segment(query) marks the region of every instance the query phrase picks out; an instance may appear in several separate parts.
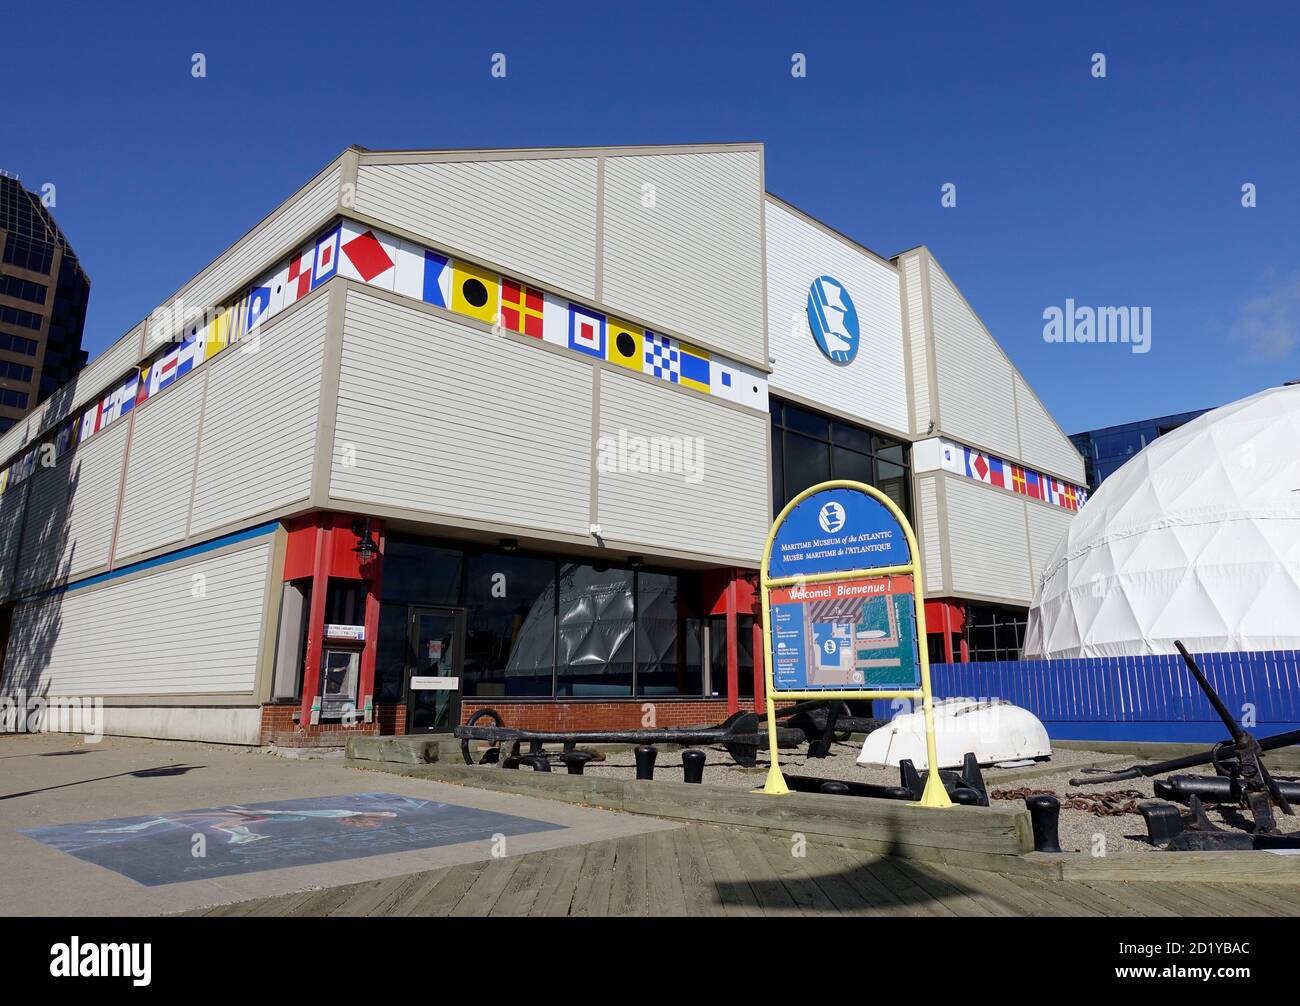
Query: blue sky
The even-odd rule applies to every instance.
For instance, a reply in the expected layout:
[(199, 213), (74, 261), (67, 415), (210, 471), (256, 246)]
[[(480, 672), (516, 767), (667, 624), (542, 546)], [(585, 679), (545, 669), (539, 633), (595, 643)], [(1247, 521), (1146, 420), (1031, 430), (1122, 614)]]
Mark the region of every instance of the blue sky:
[[(488, 147), (744, 141), (765, 142), (767, 188), (884, 255), (927, 244), (1067, 432), (1220, 403), (1300, 375), (1300, 14), (1286, 5), (1162, 4), (702, 4), (335, 4), (224, 4), (188, 11), (173, 5), (22, 5), (5, 16), (7, 44), (0, 74), (6, 105), (0, 163), (33, 188), (56, 183), (56, 214), (93, 280), (85, 347), (96, 355), (350, 143), (371, 147)], [(1050, 345), (1043, 340), (1043, 311), (1068, 299), (1087, 306), (1150, 306), (1152, 351), (1140, 355), (1121, 345)], [(495, 51), (507, 55), (507, 78), (488, 73)], [(957, 185), (957, 207), (939, 206), (944, 182)], [(1257, 185), (1257, 208), (1241, 207), (1241, 185)], [(189, 73), (195, 51), (207, 56), (207, 78)], [(789, 73), (794, 52), (806, 54), (807, 77)], [(1094, 52), (1107, 56), (1106, 78), (1090, 75)]]

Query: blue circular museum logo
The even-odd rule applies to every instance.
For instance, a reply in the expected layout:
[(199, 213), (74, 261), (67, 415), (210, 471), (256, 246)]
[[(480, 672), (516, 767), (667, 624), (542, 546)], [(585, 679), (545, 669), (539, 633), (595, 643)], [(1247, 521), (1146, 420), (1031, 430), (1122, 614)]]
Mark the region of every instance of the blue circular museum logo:
[(807, 303), (807, 316), (811, 332), (821, 352), (834, 363), (843, 365), (851, 362), (857, 353), (859, 342), (859, 324), (855, 306), (844, 285), (832, 277), (824, 275), (814, 280), (810, 286)]

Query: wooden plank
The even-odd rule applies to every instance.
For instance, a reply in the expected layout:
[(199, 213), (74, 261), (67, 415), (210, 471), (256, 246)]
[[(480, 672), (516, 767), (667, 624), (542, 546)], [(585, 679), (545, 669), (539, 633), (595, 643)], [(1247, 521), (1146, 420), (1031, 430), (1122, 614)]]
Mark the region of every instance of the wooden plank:
[(1025, 886), (1023, 877), (1010, 877), (993, 872), (969, 871), (961, 874), (964, 881), (983, 892), (991, 909), (995, 909), (1002, 915), (1025, 916), (1060, 916), (1069, 914), (1059, 909), (1053, 902), (1046, 900)]
[(215, 907), (206, 912), (207, 915), (216, 915), (229, 918), (248, 917), (277, 899), (271, 898), (259, 898)]
[(335, 908), (330, 914), (337, 917), (357, 917), (366, 915), (369, 911), (401, 886), (406, 877), (398, 876), (370, 882), (359, 885), (349, 897)]
[(780, 879), (796, 905), (805, 915), (838, 914), (838, 909), (828, 895), (823, 891), (807, 868), (807, 855), (809, 844), (805, 836), (804, 857), (794, 856), (794, 843), (790, 840), (765, 836), (755, 836), (756, 843), (766, 859), (774, 875)]
[[(703, 836), (711, 830), (692, 825), (673, 832), (673, 844), (676, 852), (683, 893), (689, 916), (717, 917), (728, 913), (721, 899), (722, 894), (715, 870), (715, 865), (708, 856)], [(757, 908), (757, 903), (755, 899), (752, 904)]]
[(606, 916), (608, 912), (616, 843), (611, 839), (589, 845), (572, 901), (570, 913), (576, 916)]
[(825, 847), (820, 854), (823, 860), (840, 866), (843, 879), (853, 887), (871, 907), (873, 914), (891, 917), (921, 917), (932, 914), (920, 906), (902, 898), (871, 873), (871, 867), (883, 858), (877, 855), (833, 847)]
[(891, 890), (901, 900), (915, 905), (923, 914), (933, 916), (952, 917), (956, 914), (953, 910), (933, 897), (921, 886), (917, 883), (912, 864), (888, 857), (881, 857), (867, 867), (868, 871)]
[(1134, 883), (1129, 884), (1129, 889), (1141, 894), (1149, 900), (1165, 906), (1181, 916), (1188, 917), (1197, 917), (1218, 915), (1216, 911), (1183, 893), (1178, 889), (1186, 885), (1157, 882)]
[(291, 917), (300, 913), (301, 909), (315, 899), (319, 892), (315, 891), (309, 891), (273, 898), (268, 898), (260, 908), (251, 914), (261, 917)]
[(523, 857), (517, 856), (489, 861), (464, 896), (448, 913), (453, 917), (486, 917), (510, 882), (521, 863)]
[(428, 878), (427, 870), (394, 878), (398, 883), (381, 891), (378, 900), (366, 907), (364, 914), (369, 917), (388, 917), (396, 914), (399, 907), (413, 898), (424, 889)]
[(548, 860), (548, 869), (535, 900), (529, 912), (530, 916), (549, 917), (564, 917), (568, 915), (586, 851), (584, 846), (576, 845), (554, 851)]
[(1300, 891), (1289, 889), (1273, 884), (1252, 885), (1238, 884), (1214, 884), (1204, 886), (1228, 893), (1245, 904), (1255, 906), (1255, 912), (1269, 915), (1300, 916)]
[(437, 917), (446, 916), (461, 900), (488, 865), (484, 860), (470, 863), (460, 864), (443, 871), (440, 879), (424, 897), (412, 903), (409, 909), (409, 915), (413, 917)]
[(417, 914), (417, 910), (426, 900), (437, 886), (446, 876), (452, 868), (443, 868), (436, 870), (424, 871), (417, 875), (419, 879), (418, 883), (406, 893), (403, 899), (392, 906), (389, 914), (394, 917), (412, 917)]
[(611, 887), (610, 914), (614, 916), (645, 916), (648, 912), (648, 901), (647, 866), (648, 850), (646, 836), (642, 834), (623, 838), (616, 842), (614, 874)]
[(745, 868), (731, 843), (735, 832), (712, 826), (692, 826), (691, 830), (702, 845), (708, 861), (708, 868), (712, 873), (716, 901), (721, 910), (717, 913), (732, 916), (762, 916), (763, 909)]
[(955, 914), (962, 917), (991, 917), (1004, 914), (996, 905), (991, 906), (983, 894), (965, 883), (964, 874), (938, 864), (924, 864), (913, 862), (908, 864), (909, 870), (918, 885)]
[(787, 916), (803, 914), (783, 883), (774, 874), (750, 832), (744, 831), (730, 831), (726, 837), (726, 845), (734, 854), (740, 868), (740, 876), (748, 883), (765, 915)]
[(348, 898), (357, 884), (339, 887), (323, 889), (312, 893), (312, 897), (297, 908), (296, 917), (321, 917), (328, 916), (332, 910)]
[(488, 914), (494, 917), (521, 917), (529, 914), (538, 895), (550, 858), (554, 856), (553, 851), (525, 853), (511, 880)]
[(1146, 897), (1141, 887), (1131, 882), (1115, 881), (1087, 881), (1085, 886), (1129, 907), (1133, 913), (1149, 917), (1177, 917), (1180, 913), (1172, 910), (1163, 904)]
[[(1139, 911), (1117, 899), (1107, 896), (1083, 883), (1068, 881), (1044, 881), (1048, 883), (1062, 884), (1065, 893), (1071, 901), (1089, 906), (1097, 915), (1105, 917), (1131, 917), (1143, 915)], [(1014, 881), (1020, 878), (1008, 877)]]
[(873, 902), (864, 896), (847, 877), (845, 860), (838, 846), (819, 845), (809, 847), (809, 854), (803, 865), (807, 874), (833, 904), (836, 911), (843, 914), (872, 916), (879, 914)]
[(688, 915), (681, 870), (672, 831), (664, 830), (650, 833), (646, 836), (647, 850), (648, 913), (657, 917), (679, 917)]

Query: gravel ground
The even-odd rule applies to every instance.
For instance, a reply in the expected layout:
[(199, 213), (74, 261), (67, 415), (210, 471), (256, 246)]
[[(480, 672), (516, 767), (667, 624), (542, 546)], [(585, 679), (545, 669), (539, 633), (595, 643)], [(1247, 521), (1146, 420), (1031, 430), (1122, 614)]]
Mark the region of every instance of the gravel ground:
[[(1053, 793), (1063, 800), (1071, 796), (1129, 791), (1138, 793), (1137, 802), (1154, 799), (1152, 780), (1146, 779), (1071, 787), (1067, 780), (1080, 774), (1082, 767), (1104, 763), (1110, 771), (1143, 761), (1111, 753), (1060, 748), (1031, 768), (982, 768), (988, 791), (1027, 789)], [(1106, 852), (1158, 852), (1147, 840), (1145, 823), (1140, 814), (1099, 815), (1087, 810), (1062, 807), (1059, 831), (1063, 851), (1090, 852), (1104, 839)], [(861, 744), (837, 743), (830, 758), (809, 759), (803, 751), (781, 751), (780, 763), (784, 773), (884, 785), (898, 785), (899, 769), (855, 764)], [(739, 768), (722, 747), (705, 748), (707, 759), (703, 781), (707, 784), (753, 789), (762, 786), (770, 764), (766, 752), (761, 752), (755, 768)], [(586, 774), (630, 778), (636, 765), (632, 751), (607, 754), (604, 760), (587, 764)], [(656, 779), (682, 780), (681, 750), (661, 747), (656, 762)], [(1237, 829), (1249, 820), (1233, 807), (1207, 807), (1207, 814), (1214, 824)], [(1284, 832), (1300, 832), (1300, 816), (1288, 818), (1278, 813), (1279, 828)], [(991, 800), (992, 807), (1023, 808), (1023, 799)], [(1059, 766), (1060, 772), (1046, 775), (1032, 775), (1046, 766)]]

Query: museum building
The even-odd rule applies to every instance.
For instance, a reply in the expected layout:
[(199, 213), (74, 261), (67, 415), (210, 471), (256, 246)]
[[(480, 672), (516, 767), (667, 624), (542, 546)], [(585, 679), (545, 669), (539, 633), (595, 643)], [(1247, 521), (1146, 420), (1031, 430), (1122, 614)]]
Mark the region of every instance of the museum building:
[(803, 488), (832, 477), (877, 485), (910, 515), (919, 537), (933, 660), (1016, 659), (1037, 577), (1085, 497), (1082, 459), (926, 247), (885, 259), (766, 191), (761, 143), (681, 146), (453, 151), (372, 151), (350, 147), (0, 440), (0, 698), (102, 697), (107, 733), (254, 744), (329, 745), (357, 733), (444, 731), (490, 705), (512, 725), (601, 727), (702, 723), (763, 704), (756, 570), (772, 515)]

